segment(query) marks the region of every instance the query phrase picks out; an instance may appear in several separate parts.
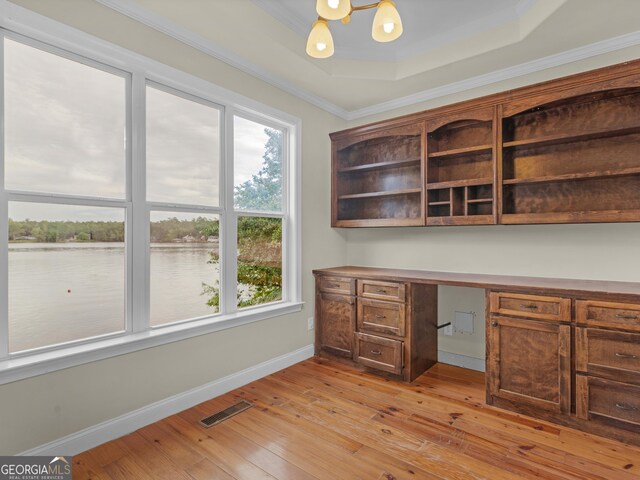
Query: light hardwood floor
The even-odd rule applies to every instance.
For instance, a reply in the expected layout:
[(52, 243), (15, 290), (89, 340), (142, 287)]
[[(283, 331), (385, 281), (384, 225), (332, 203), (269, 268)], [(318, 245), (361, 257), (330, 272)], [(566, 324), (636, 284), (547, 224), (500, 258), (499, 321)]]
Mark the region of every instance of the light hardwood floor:
[[(491, 479), (587, 479), (636, 480), (640, 478), (640, 449), (484, 405), (484, 374), (440, 364), (409, 385), (387, 380), (327, 360), (311, 359), (74, 457), (74, 479), (165, 479), (169, 480), (240, 479)], [(254, 407), (208, 430), (198, 425), (198, 420), (231, 404), (241, 397), (256, 403)]]

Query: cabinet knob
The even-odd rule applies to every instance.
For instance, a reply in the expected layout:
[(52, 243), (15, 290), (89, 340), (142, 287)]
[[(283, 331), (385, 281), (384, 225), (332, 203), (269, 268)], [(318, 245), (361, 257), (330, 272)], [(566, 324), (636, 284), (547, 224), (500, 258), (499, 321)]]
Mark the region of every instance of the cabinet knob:
[(498, 322), (494, 320), (494, 321), (491, 322), (491, 326), (493, 327), (497, 327), (498, 326)]

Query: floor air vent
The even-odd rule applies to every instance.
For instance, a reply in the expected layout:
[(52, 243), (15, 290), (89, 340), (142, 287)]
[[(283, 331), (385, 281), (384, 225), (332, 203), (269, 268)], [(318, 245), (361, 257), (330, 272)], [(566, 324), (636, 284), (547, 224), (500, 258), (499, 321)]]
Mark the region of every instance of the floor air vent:
[(203, 419), (198, 422), (203, 426), (208, 428), (220, 423), (244, 411), (253, 406), (253, 404), (244, 400), (243, 400), (225, 409), (211, 415)]

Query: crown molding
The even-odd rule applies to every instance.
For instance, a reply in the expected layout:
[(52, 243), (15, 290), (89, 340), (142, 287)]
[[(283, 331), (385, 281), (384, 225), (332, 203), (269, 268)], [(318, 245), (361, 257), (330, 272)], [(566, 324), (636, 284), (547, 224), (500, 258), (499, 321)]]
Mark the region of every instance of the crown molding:
[(426, 90), (410, 95), (356, 110), (349, 111), (347, 120), (354, 120), (446, 96), (459, 93), (480, 87), (530, 74), (630, 47), (640, 45), (640, 30), (556, 54), (466, 79), (460, 81)]
[[(449, 84), (421, 91), (414, 94), (362, 108), (349, 111), (324, 98), (297, 86), (264, 68), (250, 62), (213, 41), (204, 38), (168, 20), (126, 0), (95, 0), (99, 3), (180, 41), (263, 81), (343, 119), (350, 121), (450, 95), (563, 65), (634, 46), (640, 45), (640, 30), (517, 65), (469, 78)], [(523, 9), (530, 5), (528, 0), (523, 0), (517, 5)]]
[(268, 70), (244, 59), (223, 46), (194, 33), (142, 7), (126, 0), (95, 0), (99, 3), (145, 25), (169, 36), (204, 53), (263, 81), (339, 117), (346, 119), (348, 111), (323, 98), (298, 87), (288, 81), (273, 74)]

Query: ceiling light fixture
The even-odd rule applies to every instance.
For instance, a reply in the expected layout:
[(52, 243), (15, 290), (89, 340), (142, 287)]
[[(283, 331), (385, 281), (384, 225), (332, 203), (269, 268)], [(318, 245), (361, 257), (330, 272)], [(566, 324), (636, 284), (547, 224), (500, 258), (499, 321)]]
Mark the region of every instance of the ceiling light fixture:
[(328, 25), (328, 20), (341, 20), (344, 25), (348, 24), (352, 13), (356, 11), (377, 8), (372, 27), (372, 38), (379, 42), (388, 42), (397, 39), (403, 32), (401, 18), (392, 0), (382, 0), (371, 4), (359, 6), (352, 6), (350, 0), (317, 0), (316, 9), (319, 16), (312, 26), (307, 42), (306, 51), (309, 56), (316, 58), (327, 58), (334, 54), (333, 40)]

